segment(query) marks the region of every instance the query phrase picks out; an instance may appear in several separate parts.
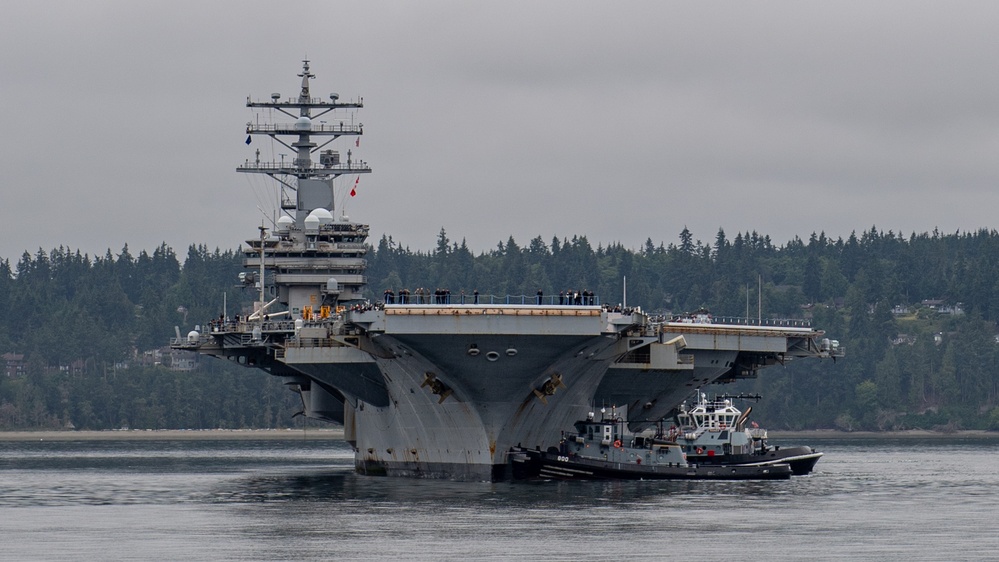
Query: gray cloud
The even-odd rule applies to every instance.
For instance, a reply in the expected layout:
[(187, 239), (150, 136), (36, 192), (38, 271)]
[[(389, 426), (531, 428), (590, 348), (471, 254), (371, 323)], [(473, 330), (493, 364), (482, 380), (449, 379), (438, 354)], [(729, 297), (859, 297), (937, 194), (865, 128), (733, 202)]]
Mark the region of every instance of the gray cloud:
[(319, 90), (364, 97), (365, 137), (356, 151), (375, 171), (361, 179), (358, 197), (346, 201), (348, 214), (414, 249), (431, 249), (441, 227), (476, 250), (490, 250), (500, 240), (585, 234), (593, 244), (673, 241), (686, 224), (700, 240), (711, 241), (720, 227), (730, 235), (754, 229), (779, 243), (820, 230), (835, 238), (876, 226), (898, 232), (994, 228), (999, 172), (999, 73), (995, 72), (997, 4), (989, 3), (878, 2), (622, 3), (303, 2), (281, 13), (272, 2), (35, 3), (15, 0), (0, 23), (1, 223), (0, 256), (16, 262), (22, 251), (65, 245), (94, 255), (129, 244), (134, 254), (165, 241), (183, 255), (191, 242), (227, 249), (252, 236), (275, 198), (265, 183), (233, 171), (261, 145), (243, 145), (243, 124), (253, 118), (244, 98), (294, 93), (301, 58), (310, 57)]

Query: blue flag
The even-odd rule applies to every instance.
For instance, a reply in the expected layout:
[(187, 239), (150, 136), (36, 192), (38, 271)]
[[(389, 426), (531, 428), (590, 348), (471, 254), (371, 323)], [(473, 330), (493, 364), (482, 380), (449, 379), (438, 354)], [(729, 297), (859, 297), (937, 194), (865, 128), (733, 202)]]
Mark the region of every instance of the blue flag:
[(251, 135), (248, 135), (245, 141), (246, 144), (249, 145), (251, 144)]

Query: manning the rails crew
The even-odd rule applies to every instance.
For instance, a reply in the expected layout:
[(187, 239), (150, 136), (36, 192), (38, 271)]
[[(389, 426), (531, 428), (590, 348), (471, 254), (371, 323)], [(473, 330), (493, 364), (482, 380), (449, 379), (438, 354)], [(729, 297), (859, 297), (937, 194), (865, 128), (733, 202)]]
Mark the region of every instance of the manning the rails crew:
[[(408, 289), (402, 289), (397, 293), (392, 289), (386, 289), (383, 294), (383, 304), (480, 304), (480, 292), (474, 289), (471, 295), (467, 295), (462, 291), (457, 299), (452, 299), (451, 290), (438, 288), (432, 292), (428, 289), (418, 288), (412, 292)], [(558, 305), (594, 306), (596, 302), (595, 294), (591, 291), (585, 290), (581, 291), (571, 289), (560, 291), (557, 298)], [(536, 296), (536, 304), (541, 305), (545, 303), (543, 290), (538, 289)], [(555, 304), (555, 297), (551, 297), (551, 304)]]

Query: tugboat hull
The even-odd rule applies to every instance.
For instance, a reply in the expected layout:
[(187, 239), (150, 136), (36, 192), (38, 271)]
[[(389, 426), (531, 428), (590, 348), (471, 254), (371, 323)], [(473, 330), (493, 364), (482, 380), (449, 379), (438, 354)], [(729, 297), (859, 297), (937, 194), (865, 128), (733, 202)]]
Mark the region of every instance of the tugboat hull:
[(749, 465), (737, 466), (706, 465), (671, 466), (659, 464), (647, 465), (633, 463), (611, 462), (588, 458), (567, 456), (550, 452), (527, 452), (528, 456), (534, 456), (537, 469), (537, 476), (543, 479), (576, 480), (765, 480), (785, 480), (791, 478), (792, 470), (788, 464)]
[(778, 464), (786, 464), (790, 466), (793, 474), (797, 476), (810, 474), (823, 453), (815, 451), (811, 446), (795, 446), (793, 447), (776, 447), (760, 453), (737, 455), (733, 454), (715, 457), (687, 455), (689, 460), (702, 466), (764, 466)]

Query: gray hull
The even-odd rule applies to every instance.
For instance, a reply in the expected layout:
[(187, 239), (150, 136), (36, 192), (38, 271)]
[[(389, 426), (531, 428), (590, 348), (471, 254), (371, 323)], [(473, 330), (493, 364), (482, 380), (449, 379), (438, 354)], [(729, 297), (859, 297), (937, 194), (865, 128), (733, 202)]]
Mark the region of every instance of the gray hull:
[[(311, 352), (286, 354), (288, 364), (325, 388), (334, 387), (344, 396), (343, 422), (346, 437), (355, 446), (357, 470), (365, 473), (470, 480), (503, 479), (508, 462), (507, 454), (512, 446), (535, 447), (558, 441), (559, 429), (586, 412), (620, 341), (615, 329), (608, 330), (607, 314), (598, 309), (550, 309), (546, 315), (526, 313), (543, 311), (538, 307), (456, 307), (387, 307), (389, 313), (408, 309), (433, 315), (394, 315), (378, 310), (355, 315), (357, 324), (366, 328), (361, 347), (371, 346), (370, 362), (346, 366), (328, 361), (298, 362)], [(363, 385), (351, 384), (343, 373), (350, 369), (372, 382)], [(441, 384), (435, 388), (428, 378)], [(552, 384), (553, 376), (562, 382)]]
[[(822, 333), (813, 331), (714, 325), (697, 331), (713, 334), (691, 347), (681, 327), (653, 322), (637, 311), (628, 314), (612, 313), (599, 307), (443, 305), (392, 305), (348, 314), (344, 324), (308, 327), (292, 334), (276, 332), (256, 343), (230, 337), (208, 335), (197, 342), (199, 351), (262, 367), (300, 389), (306, 416), (344, 424), (346, 440), (354, 447), (357, 471), (368, 474), (462, 480), (506, 479), (510, 448), (546, 449), (560, 440), (561, 430), (599, 406), (614, 406), (627, 413), (630, 427), (641, 429), (675, 408), (694, 388), (736, 373), (741, 365), (763, 365), (785, 357), (819, 353), (807, 343)], [(695, 330), (689, 339), (697, 341)]]

